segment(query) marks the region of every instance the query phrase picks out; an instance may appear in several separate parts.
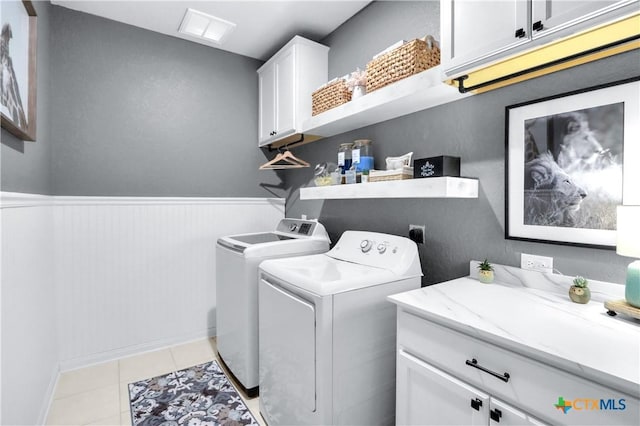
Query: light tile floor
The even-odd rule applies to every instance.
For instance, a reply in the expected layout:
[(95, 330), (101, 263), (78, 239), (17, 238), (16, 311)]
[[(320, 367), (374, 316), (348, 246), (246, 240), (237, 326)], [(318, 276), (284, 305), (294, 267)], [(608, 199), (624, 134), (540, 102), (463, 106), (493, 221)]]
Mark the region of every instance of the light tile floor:
[[(85, 368), (62, 373), (57, 384), (47, 421), (47, 425), (130, 425), (130, 409), (128, 397), (128, 383), (146, 379), (217, 359), (215, 338), (196, 341), (162, 350), (142, 354)], [(240, 390), (239, 392), (245, 403), (260, 424), (265, 425), (259, 413), (259, 398), (248, 399)]]

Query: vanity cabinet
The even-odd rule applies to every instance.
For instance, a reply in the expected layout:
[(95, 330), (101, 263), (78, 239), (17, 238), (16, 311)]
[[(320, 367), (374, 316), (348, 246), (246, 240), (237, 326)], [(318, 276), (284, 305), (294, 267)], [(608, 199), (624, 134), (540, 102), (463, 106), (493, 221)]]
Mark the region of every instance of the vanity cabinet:
[(396, 423), (403, 425), (424, 425), (424, 423), (442, 425), (540, 425), (544, 424), (529, 415), (452, 376), (414, 356), (401, 350), (398, 354), (397, 363), (397, 408)]
[[(396, 423), (430, 425), (461, 424), (482, 425), (525, 424), (581, 424), (590, 425), (613, 424), (637, 424), (640, 402), (638, 398), (536, 360), (437, 323), (399, 306), (397, 320)], [(589, 403), (583, 399), (604, 400), (612, 410), (588, 410)], [(578, 403), (569, 414), (556, 407), (559, 397)], [(473, 335), (473, 325), (460, 324)]]
[(311, 117), (311, 93), (327, 81), (328, 67), (328, 52), (329, 48), (312, 41), (296, 36), (261, 67), (258, 69), (259, 87), (259, 135), (258, 146), (264, 146), (294, 135), (300, 132), (303, 120)]
[(473, 0), (441, 0), (441, 60), (446, 78), (452, 78), (466, 73), (490, 62), (501, 59), (599, 25), (638, 12), (640, 2), (636, 0), (602, 0), (586, 1), (564, 0), (495, 0), (480, 2)]

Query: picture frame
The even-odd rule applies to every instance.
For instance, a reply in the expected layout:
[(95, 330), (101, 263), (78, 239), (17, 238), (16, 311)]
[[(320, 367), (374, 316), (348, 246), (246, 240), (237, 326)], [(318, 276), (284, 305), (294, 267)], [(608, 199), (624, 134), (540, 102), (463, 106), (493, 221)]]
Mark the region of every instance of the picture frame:
[(2, 51), (0, 60), (2, 67), (2, 77), (0, 111), (2, 128), (24, 141), (36, 141), (37, 76), (36, 72), (37, 34), (37, 19), (35, 9), (31, 1), (24, 0), (20, 2), (2, 2), (2, 9), (1, 35)]
[(569, 245), (605, 249), (615, 249), (616, 235), (616, 206), (622, 204), (640, 204), (640, 113), (640, 76), (508, 106), (505, 112), (505, 239)]

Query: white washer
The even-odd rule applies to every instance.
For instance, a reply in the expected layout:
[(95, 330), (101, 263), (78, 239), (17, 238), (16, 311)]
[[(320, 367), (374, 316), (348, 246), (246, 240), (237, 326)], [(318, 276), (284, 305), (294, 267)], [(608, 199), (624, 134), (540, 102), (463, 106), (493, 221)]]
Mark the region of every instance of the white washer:
[(346, 231), (332, 250), (323, 254), (264, 261), (260, 266), (259, 301), (259, 336), (260, 411), (269, 426), (292, 424), (300, 425), (315, 424), (393, 424), (395, 413), (395, 363), (396, 313), (395, 306), (386, 300), (387, 296), (420, 287), (422, 274), (416, 244), (407, 238), (370, 232)]
[(258, 384), (258, 266), (263, 260), (304, 254), (323, 253), (329, 250), (330, 241), (324, 226), (316, 221), (286, 218), (281, 220), (274, 232), (252, 233), (228, 236), (218, 239), (216, 250), (216, 329), (218, 354), (227, 367), (251, 397), (257, 394)]

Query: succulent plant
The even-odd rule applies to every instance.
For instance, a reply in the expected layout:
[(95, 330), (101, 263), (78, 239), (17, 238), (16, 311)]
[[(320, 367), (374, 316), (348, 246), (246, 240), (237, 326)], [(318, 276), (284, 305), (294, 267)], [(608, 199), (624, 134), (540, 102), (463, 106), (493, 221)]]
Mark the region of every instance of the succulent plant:
[(484, 260), (484, 261), (478, 264), (478, 269), (482, 271), (493, 271), (493, 266), (489, 263), (487, 259)]
[(573, 285), (579, 288), (586, 288), (588, 285), (588, 280), (585, 278), (581, 276), (576, 276), (573, 280)]

